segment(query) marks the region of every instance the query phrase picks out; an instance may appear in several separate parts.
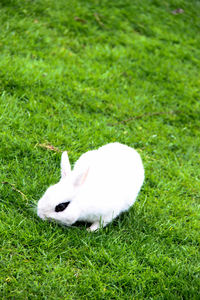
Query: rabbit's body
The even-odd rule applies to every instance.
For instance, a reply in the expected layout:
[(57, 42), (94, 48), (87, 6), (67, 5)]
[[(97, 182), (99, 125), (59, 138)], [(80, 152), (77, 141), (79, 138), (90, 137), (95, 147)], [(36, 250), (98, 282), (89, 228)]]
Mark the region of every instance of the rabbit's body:
[[(73, 171), (66, 171), (67, 175), (62, 178), (58, 184), (49, 188), (38, 204), (38, 215), (43, 218), (48, 218), (56, 220), (65, 224), (70, 225), (77, 221), (87, 221), (92, 223), (91, 230), (97, 230), (100, 225), (104, 226), (110, 222), (122, 212), (128, 210), (135, 201), (144, 180), (144, 170), (140, 156), (135, 150), (127, 146), (117, 143), (112, 143), (101, 147), (97, 150), (89, 151), (81, 156), (75, 165)], [(66, 202), (70, 202), (65, 210), (61, 211), (55, 213), (55, 207)], [(62, 160), (66, 159), (66, 151), (63, 155)], [(45, 208), (47, 212), (42, 211), (41, 207)]]

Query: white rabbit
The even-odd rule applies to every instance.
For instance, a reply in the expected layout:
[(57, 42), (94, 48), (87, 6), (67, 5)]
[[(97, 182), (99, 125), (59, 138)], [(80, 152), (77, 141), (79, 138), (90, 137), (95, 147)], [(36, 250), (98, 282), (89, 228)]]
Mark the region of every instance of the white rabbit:
[(111, 143), (101, 147), (97, 150), (89, 151), (82, 155), (76, 163), (72, 171), (66, 150), (62, 155), (61, 160), (61, 180), (56, 184), (49, 187), (38, 203), (37, 210), (38, 216), (43, 219), (55, 220), (69, 226), (78, 221), (87, 221), (91, 223), (90, 231), (96, 231), (100, 226), (105, 226), (115, 218), (122, 212), (128, 210), (134, 203), (142, 185), (144, 180), (144, 168), (139, 154), (134, 149), (119, 143)]

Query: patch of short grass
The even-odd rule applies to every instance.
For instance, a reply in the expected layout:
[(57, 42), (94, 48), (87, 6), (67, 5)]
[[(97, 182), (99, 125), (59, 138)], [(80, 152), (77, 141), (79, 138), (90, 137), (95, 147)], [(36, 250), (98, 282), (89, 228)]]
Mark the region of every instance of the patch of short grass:
[[(2, 299), (191, 299), (199, 299), (199, 182), (200, 178), (199, 157), (200, 143), (199, 136), (200, 122), (199, 83), (200, 63), (199, 12), (200, 6), (199, 1), (127, 1), (57, 1), (43, 0), (27, 1), (12, 0), (0, 2), (0, 96), (0, 159), (1, 163), (0, 184), (0, 225), (1, 245), (0, 294)], [(44, 145), (50, 145), (62, 151), (68, 149), (72, 165), (82, 153), (113, 141), (124, 143), (137, 149), (141, 155), (145, 165), (146, 179), (138, 200), (130, 211), (122, 215), (106, 228), (96, 233), (88, 233), (85, 226), (66, 228), (37, 219), (35, 208), (38, 200), (47, 187), (59, 179), (60, 152), (48, 150)], [(171, 13), (181, 7), (182, 13)]]

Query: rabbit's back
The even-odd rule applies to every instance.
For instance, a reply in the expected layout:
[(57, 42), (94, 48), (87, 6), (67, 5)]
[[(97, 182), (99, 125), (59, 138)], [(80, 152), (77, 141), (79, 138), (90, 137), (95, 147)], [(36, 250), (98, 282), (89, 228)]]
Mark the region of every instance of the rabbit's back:
[(89, 169), (87, 178), (84, 185), (79, 199), (84, 205), (85, 209), (84, 214), (94, 213), (104, 215), (110, 211), (117, 215), (121, 212), (128, 209), (135, 201), (144, 180), (144, 168), (140, 156), (133, 148), (117, 143), (111, 143), (113, 144), (108, 144), (91, 153), (91, 161), (89, 158)]
[(100, 185), (103, 183), (111, 187), (114, 187), (119, 190), (123, 187), (129, 187), (133, 189), (133, 186), (136, 186), (142, 184), (144, 177), (144, 170), (141, 158), (137, 151), (125, 145), (117, 143), (113, 143), (100, 147), (94, 154), (92, 161), (91, 161), (88, 179), (93, 180), (93, 184), (95, 182)]

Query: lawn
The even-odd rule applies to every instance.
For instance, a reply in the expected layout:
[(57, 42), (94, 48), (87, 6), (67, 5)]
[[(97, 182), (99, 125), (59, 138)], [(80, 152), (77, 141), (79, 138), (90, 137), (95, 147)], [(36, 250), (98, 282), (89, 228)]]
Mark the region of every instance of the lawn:
[[(200, 2), (196, 0), (159, 1), (155, 0), (113, 0), (107, 1), (59, 0), (55, 1), (47, 0), (0, 0), (0, 159), (1, 163), (0, 186), (0, 299), (196, 299), (200, 299), (200, 205), (200, 59)], [(94, 233), (87, 232), (85, 223), (70, 228), (43, 221), (36, 216), (36, 203), (49, 185), (58, 182), (60, 175), (60, 157), (62, 151), (68, 150), (72, 165), (82, 153), (115, 140), (137, 149), (143, 160), (145, 168), (145, 183), (134, 206), (104, 229)]]

